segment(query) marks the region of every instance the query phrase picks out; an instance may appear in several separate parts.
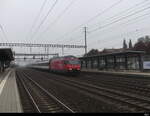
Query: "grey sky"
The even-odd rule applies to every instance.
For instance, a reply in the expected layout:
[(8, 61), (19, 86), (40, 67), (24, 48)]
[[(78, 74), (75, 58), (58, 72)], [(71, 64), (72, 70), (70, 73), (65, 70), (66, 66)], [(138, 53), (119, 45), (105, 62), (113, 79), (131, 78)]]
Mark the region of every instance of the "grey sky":
[[(70, 0), (58, 0), (58, 2), (43, 24), (31, 39), (32, 35), (48, 11), (51, 7), (55, 0), (46, 0), (48, 1), (45, 6), (41, 14), (39, 19), (34, 26), (31, 33), (30, 31), (34, 21), (38, 14), (42, 4), (43, 4), (44, 0), (0, 0), (0, 23), (3, 27), (6, 33), (9, 42), (31, 42), (42, 43), (77, 44), (84, 44), (84, 32), (83, 27), (87, 25), (88, 31), (87, 35), (88, 45), (88, 50), (94, 48), (100, 50), (106, 48), (118, 48), (122, 46), (123, 37), (127, 39), (128, 42), (131, 38), (134, 44), (137, 38), (144, 35), (150, 35), (150, 26), (149, 22), (150, 18), (150, 9), (144, 10), (139, 13), (129, 17), (121, 19), (120, 21), (114, 24), (101, 29), (100, 28), (116, 20), (134, 13), (139, 11), (145, 8), (150, 7), (150, 0), (123, 0), (118, 4), (114, 7), (106, 11), (99, 16), (87, 23), (86, 22), (93, 17), (102, 12), (109, 7), (121, 0), (74, 0), (73, 2)], [(71, 54), (80, 55), (84, 53), (84, 50), (76, 49), (78, 50), (69, 49), (65, 49), (65, 55)], [(125, 11), (132, 7), (134, 8), (125, 14), (121, 13), (118, 17), (112, 18), (111, 17), (123, 11)], [(71, 1), (72, 3), (68, 10), (61, 15), (60, 14), (70, 3)], [(7, 42), (7, 40), (2, 39), (3, 34), (0, 31), (0, 42)], [(52, 53), (57, 52), (61, 53), (61, 49), (51, 49)], [(19, 49), (18, 52), (24, 51), (28, 52), (28, 50), (24, 48), (25, 49)], [(92, 33), (91, 31), (98, 28), (98, 30)], [(141, 4), (135, 7), (135, 5), (141, 3)], [(143, 17), (136, 18), (140, 16)], [(59, 16), (59, 19), (56, 18)]]

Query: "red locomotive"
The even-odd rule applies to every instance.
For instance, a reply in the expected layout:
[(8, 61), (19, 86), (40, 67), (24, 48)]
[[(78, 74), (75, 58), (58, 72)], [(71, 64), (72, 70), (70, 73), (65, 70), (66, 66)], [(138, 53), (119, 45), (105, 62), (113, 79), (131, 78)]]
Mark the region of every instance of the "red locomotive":
[(54, 58), (49, 61), (49, 70), (55, 72), (61, 72), (66, 73), (70, 72), (73, 73), (80, 72), (81, 68), (80, 61), (79, 59), (73, 56), (63, 56), (65, 57), (60, 57)]

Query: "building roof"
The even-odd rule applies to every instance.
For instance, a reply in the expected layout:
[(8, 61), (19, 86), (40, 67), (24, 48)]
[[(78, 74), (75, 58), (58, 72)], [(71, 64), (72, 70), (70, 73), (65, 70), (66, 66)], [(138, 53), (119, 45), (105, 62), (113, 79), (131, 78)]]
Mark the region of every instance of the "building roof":
[(89, 58), (96, 57), (101, 56), (99, 57), (107, 56), (111, 56), (122, 55), (131, 54), (129, 55), (134, 54), (144, 54), (146, 52), (142, 51), (137, 51), (127, 50), (125, 51), (119, 51), (121, 52), (116, 51), (109, 53), (102, 53), (98, 55), (92, 56), (83, 57), (80, 59), (85, 58)]
[(101, 52), (105, 53), (109, 53), (118, 52), (122, 52), (127, 51), (125, 49), (121, 48), (119, 49), (105, 49)]

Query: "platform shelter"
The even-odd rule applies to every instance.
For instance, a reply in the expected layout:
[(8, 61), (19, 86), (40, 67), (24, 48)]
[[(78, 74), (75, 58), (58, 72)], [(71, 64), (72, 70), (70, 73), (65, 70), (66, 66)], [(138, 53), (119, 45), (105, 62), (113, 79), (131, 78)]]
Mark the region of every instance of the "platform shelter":
[(144, 54), (144, 52), (142, 51), (125, 51), (121, 52), (118, 52), (102, 54), (94, 56), (81, 57), (80, 60), (81, 60), (81, 64), (82, 68), (87, 69), (91, 69), (108, 70), (138, 70), (142, 71), (143, 69), (143, 62), (142, 57)]
[(0, 72), (2, 72), (6, 69), (5, 68), (9, 67), (10, 63), (14, 58), (13, 57), (13, 53), (11, 49), (12, 48), (0, 48)]

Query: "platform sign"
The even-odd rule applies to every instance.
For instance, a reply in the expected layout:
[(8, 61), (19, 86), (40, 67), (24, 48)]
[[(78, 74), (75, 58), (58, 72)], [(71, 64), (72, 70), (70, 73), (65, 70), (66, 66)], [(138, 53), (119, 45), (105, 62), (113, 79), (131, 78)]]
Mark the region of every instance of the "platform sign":
[(150, 69), (150, 61), (144, 61), (143, 64), (143, 69)]

